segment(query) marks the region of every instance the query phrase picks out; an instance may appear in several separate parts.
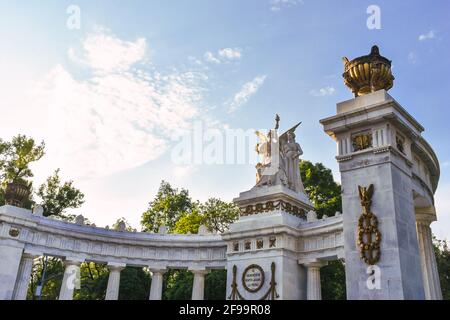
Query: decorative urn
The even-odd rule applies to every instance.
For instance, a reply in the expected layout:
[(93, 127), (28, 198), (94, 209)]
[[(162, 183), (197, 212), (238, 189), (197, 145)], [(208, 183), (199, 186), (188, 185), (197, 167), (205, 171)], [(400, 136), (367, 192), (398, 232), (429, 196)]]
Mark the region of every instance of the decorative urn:
[(5, 190), (5, 203), (6, 205), (10, 205), (18, 207), (23, 207), (24, 203), (28, 200), (31, 193), (30, 188), (27, 184), (19, 182), (12, 182), (7, 184), (7, 186)]
[(394, 77), (391, 72), (391, 61), (380, 55), (378, 46), (374, 45), (371, 50), (370, 54), (356, 58), (350, 61), (347, 57), (343, 57), (344, 67), (344, 71), (343, 76), (345, 85), (354, 93), (355, 97), (360, 96), (383, 89), (388, 90), (393, 87)]

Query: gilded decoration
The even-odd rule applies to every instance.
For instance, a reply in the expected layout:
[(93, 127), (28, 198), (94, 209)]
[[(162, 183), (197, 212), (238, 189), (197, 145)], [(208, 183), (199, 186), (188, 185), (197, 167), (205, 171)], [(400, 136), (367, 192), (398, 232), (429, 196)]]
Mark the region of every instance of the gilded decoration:
[(358, 187), (363, 212), (358, 221), (358, 245), (360, 250), (361, 258), (366, 264), (373, 265), (379, 261), (381, 253), (380, 245), (381, 239), (381, 234), (378, 228), (378, 219), (371, 211), (372, 198), (374, 190), (374, 186), (371, 184), (368, 188), (359, 186)]
[(380, 55), (378, 46), (373, 46), (369, 55), (361, 56), (350, 61), (347, 57), (343, 57), (344, 69), (343, 77), (344, 79), (344, 83), (353, 93), (357, 97), (383, 89), (388, 90), (393, 87), (394, 76), (392, 75), (391, 68), (391, 61)]
[(241, 216), (245, 216), (262, 213), (269, 212), (273, 210), (280, 209), (292, 214), (301, 218), (306, 218), (305, 210), (282, 200), (277, 201), (268, 201), (264, 203), (260, 203), (253, 205), (249, 205), (240, 209)]

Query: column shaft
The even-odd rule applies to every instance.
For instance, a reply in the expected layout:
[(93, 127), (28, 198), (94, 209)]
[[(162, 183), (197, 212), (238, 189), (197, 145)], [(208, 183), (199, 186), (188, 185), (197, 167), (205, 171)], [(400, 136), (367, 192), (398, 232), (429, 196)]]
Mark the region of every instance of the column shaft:
[(150, 291), (149, 300), (161, 300), (162, 298), (163, 278), (163, 276), (166, 271), (166, 269), (150, 269), (153, 275), (152, 276), (151, 288)]
[(105, 300), (118, 300), (119, 295), (120, 279), (120, 273), (121, 271), (125, 266), (126, 265), (108, 264), (109, 271), (109, 275), (107, 287), (107, 291), (105, 296)]
[(440, 285), (439, 275), (437, 269), (436, 259), (432, 242), (432, 234), (430, 226), (429, 227), (430, 222), (426, 221), (417, 221), (417, 232), (418, 236), (419, 250), (421, 258), (421, 263), (423, 278), (425, 294), (425, 298), (428, 300), (442, 300), (442, 293)]
[(192, 294), (192, 300), (204, 300), (204, 293), (205, 275), (209, 272), (206, 270), (190, 270), (193, 272), (194, 276)]
[(79, 284), (80, 267), (81, 261), (76, 261), (68, 260), (64, 262), (65, 270), (61, 287), (59, 296), (59, 300), (73, 300), (73, 295), (75, 288), (79, 287), (80, 283)]
[(13, 300), (26, 300), (32, 269), (35, 256), (27, 254), (23, 254), (19, 267), (18, 273), (13, 294)]
[(307, 300), (320, 300), (322, 299), (321, 294), (320, 271), (320, 267), (316, 266), (307, 266)]

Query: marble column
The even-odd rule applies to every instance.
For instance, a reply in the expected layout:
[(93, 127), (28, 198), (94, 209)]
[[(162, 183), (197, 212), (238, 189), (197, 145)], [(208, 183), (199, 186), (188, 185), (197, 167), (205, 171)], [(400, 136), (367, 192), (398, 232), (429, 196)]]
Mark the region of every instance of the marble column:
[(307, 300), (322, 300), (321, 292), (320, 269), (321, 267), (326, 265), (326, 262), (319, 261), (315, 262), (312, 262), (304, 264), (307, 269)]
[(420, 255), (421, 259), (421, 265), (423, 277), (425, 296), (426, 300), (442, 300), (442, 294), (439, 276), (437, 268), (436, 259), (432, 241), (432, 233), (430, 225), (435, 219), (435, 215), (425, 214), (420, 213), (416, 215), (416, 223)]
[(163, 278), (164, 273), (168, 270), (167, 269), (163, 269), (149, 268), (152, 273), (151, 289), (150, 290), (149, 300), (161, 300), (162, 298)]
[(65, 270), (61, 287), (59, 296), (59, 300), (72, 300), (73, 296), (74, 290), (79, 287), (80, 283), (80, 266), (82, 262), (78, 260), (72, 259), (66, 259), (64, 262)]
[(108, 263), (109, 275), (106, 294), (105, 296), (105, 300), (118, 300), (119, 295), (120, 279), (120, 272), (124, 269), (126, 265), (125, 264), (113, 263)]
[(194, 275), (193, 285), (192, 294), (192, 300), (203, 300), (204, 298), (204, 293), (205, 275), (210, 271), (208, 270), (202, 269), (204, 270), (190, 270)]
[(33, 264), (34, 260), (37, 256), (26, 253), (25, 252), (22, 256), (19, 268), (12, 299), (15, 300), (26, 300), (27, 294), (28, 289), (32, 271)]

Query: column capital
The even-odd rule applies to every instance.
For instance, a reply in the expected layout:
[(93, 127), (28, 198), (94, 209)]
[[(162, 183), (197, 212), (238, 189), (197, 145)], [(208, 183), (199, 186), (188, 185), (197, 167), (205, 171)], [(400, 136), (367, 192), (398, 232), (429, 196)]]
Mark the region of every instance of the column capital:
[(311, 259), (313, 260), (299, 260), (298, 263), (308, 268), (320, 268), (327, 265), (328, 263), (328, 261), (321, 260), (315, 259)]
[(161, 267), (153, 267), (149, 266), (148, 268), (151, 273), (153, 274), (157, 273), (155, 274), (161, 274), (161, 275), (165, 274), (168, 270), (167, 268)]
[(80, 266), (85, 260), (85, 259), (69, 257), (66, 257), (63, 262), (64, 266)]
[(109, 262), (107, 265), (108, 269), (111, 271), (119, 271), (123, 270), (126, 266), (126, 264), (124, 263), (119, 263)]
[(211, 271), (208, 269), (189, 269), (187, 270), (191, 272), (195, 275), (205, 275), (209, 273)]
[(416, 208), (416, 215), (415, 213), (416, 219), (416, 223), (424, 225), (428, 225), (428, 226), (433, 222), (437, 220), (436, 215), (436, 214), (431, 212), (427, 210), (420, 210), (423, 208)]

